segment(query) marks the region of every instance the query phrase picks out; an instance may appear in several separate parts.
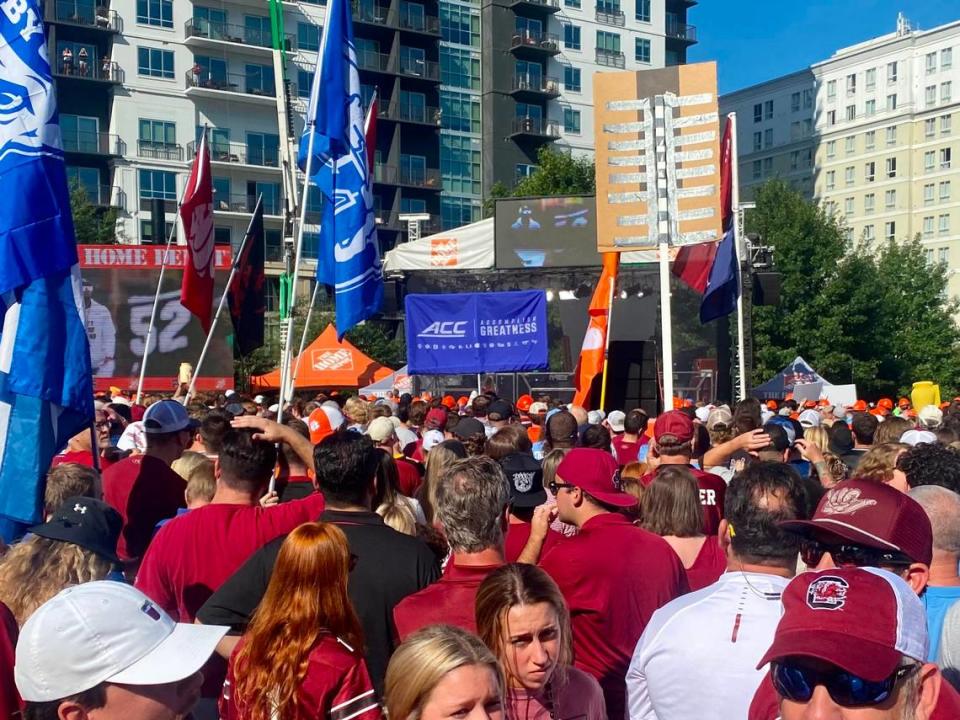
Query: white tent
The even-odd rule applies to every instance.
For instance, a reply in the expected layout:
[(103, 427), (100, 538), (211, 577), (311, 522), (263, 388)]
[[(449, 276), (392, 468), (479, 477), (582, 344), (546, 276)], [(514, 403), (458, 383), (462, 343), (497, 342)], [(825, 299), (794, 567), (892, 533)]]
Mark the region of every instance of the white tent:
[(378, 397), (385, 397), (388, 391), (394, 390), (399, 393), (412, 392), (412, 380), (408, 374), (407, 367), (405, 364), (404, 366), (390, 375), (380, 380), (360, 389), (358, 392), (361, 396), (374, 395)]
[(474, 223), (425, 237), (418, 240), (401, 244), (385, 254), (384, 271), (400, 271), (446, 269), (454, 270), (463, 269), (475, 270), (493, 268), (495, 259), (494, 238), (494, 218), (488, 218)]

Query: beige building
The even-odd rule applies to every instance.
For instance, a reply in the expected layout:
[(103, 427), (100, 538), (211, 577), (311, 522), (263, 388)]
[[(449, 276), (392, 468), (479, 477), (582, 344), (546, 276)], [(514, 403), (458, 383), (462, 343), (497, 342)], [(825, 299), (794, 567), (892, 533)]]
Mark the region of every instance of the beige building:
[(945, 262), (951, 271), (950, 294), (960, 296), (960, 89), (960, 20), (929, 30), (913, 30), (901, 15), (894, 33), (839, 50), (831, 57), (806, 69), (720, 97), (721, 113), (737, 112), (741, 200), (750, 200), (754, 188), (772, 177), (780, 177), (842, 218), (852, 239), (870, 242), (921, 236), (928, 262)]

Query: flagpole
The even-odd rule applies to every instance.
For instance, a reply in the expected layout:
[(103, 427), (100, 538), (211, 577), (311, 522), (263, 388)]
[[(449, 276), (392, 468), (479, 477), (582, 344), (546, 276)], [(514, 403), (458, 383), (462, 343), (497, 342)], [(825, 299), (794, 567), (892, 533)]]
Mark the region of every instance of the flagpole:
[[(219, 319), (227, 299), (234, 278), (236, 274), (250, 235), (249, 228), (232, 263), (230, 273), (208, 333), (199, 359), (195, 367), (190, 384), (183, 399), (183, 405), (186, 406), (193, 394), (198, 377), (209, 348), (211, 340), (215, 334)], [(262, 194), (259, 194), (254, 212), (255, 216), (262, 200)]]
[(738, 350), (739, 400), (745, 400), (747, 396), (747, 384), (744, 329), (745, 325), (743, 299), (742, 260), (743, 252), (739, 222), (739, 181), (737, 131), (736, 112), (730, 112), (727, 117), (727, 122), (731, 129), (730, 135), (731, 141), (731, 213), (734, 236), (734, 245), (738, 275), (737, 320), (738, 338)]
[(320, 285), (319, 281), (315, 283), (303, 331), (301, 337), (298, 354), (291, 378), (290, 384), (291, 396), (295, 387), (306, 343), (307, 333), (308, 333)]
[(602, 374), (600, 403), (599, 410), (604, 411), (605, 407), (608, 373), (609, 351), (610, 339), (612, 328), (613, 305), (619, 270), (619, 258), (617, 264), (617, 272), (610, 281), (610, 286), (607, 316), (607, 324), (605, 336), (604, 355)]

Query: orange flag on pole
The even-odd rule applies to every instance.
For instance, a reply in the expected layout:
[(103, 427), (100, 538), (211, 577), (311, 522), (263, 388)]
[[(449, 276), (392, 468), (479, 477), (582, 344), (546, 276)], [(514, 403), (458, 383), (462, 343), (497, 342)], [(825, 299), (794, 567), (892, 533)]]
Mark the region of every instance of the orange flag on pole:
[(584, 338), (576, 372), (576, 392), (572, 404), (587, 407), (593, 381), (597, 375), (603, 373), (610, 313), (619, 266), (619, 253), (602, 253), (603, 261), (602, 272), (589, 306), (589, 323)]

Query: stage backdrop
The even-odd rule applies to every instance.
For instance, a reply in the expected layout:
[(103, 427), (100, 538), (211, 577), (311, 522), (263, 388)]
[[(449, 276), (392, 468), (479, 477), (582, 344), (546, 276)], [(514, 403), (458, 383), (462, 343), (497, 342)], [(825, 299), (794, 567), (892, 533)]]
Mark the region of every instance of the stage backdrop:
[(546, 298), (543, 290), (429, 295), (410, 294), (406, 296), (406, 333), (408, 368), (410, 374), (448, 374), (494, 372), (519, 372), (546, 369), (548, 365)]
[[(95, 388), (100, 391), (113, 385), (132, 389), (136, 387), (164, 250), (163, 246), (80, 245), (78, 249), (82, 274), (87, 333), (90, 342)], [(181, 362), (196, 366), (205, 337), (199, 322), (180, 303), (180, 291), (185, 248), (172, 247), (165, 274), (144, 385), (145, 390), (171, 391), (175, 386)], [(225, 310), (196, 384), (199, 391), (233, 388), (233, 354), (228, 339), (232, 329), (229, 315)], [(216, 248), (215, 302), (218, 302), (228, 275), (231, 261), (230, 247)]]

